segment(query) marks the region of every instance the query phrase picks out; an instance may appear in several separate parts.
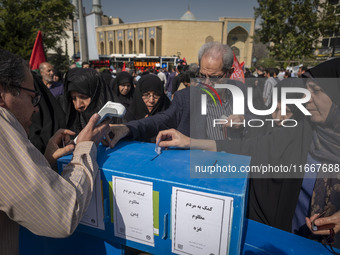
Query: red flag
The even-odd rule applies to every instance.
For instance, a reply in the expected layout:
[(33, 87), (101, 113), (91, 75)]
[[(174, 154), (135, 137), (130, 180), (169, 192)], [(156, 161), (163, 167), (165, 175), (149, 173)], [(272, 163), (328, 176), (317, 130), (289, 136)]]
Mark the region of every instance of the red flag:
[(126, 71), (126, 67), (125, 62), (123, 64), (122, 71)]
[(34, 46), (32, 51), (31, 56), (29, 63), (31, 69), (34, 70), (39, 69), (39, 66), (41, 63), (46, 61), (45, 55), (43, 47), (42, 36), (41, 31), (39, 30), (36, 38)]
[(234, 58), (233, 65), (231, 66), (235, 69), (234, 70), (230, 78), (234, 80), (238, 80), (244, 83), (245, 83), (245, 79), (244, 74), (242, 67), (242, 65), (240, 65), (234, 53), (233, 52)]

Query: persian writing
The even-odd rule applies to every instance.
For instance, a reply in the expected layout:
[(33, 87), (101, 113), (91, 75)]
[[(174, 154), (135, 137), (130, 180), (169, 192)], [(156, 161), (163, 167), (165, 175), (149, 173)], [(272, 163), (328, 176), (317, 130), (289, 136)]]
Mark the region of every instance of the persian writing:
[(203, 210), (212, 211), (213, 207), (205, 206), (198, 205), (189, 203), (186, 203), (186, 207), (190, 206), (189, 207), (194, 209), (195, 208)]
[(132, 195), (144, 197), (145, 196), (145, 192), (138, 192), (131, 190), (125, 189), (124, 188), (123, 193), (129, 194), (127, 195)]

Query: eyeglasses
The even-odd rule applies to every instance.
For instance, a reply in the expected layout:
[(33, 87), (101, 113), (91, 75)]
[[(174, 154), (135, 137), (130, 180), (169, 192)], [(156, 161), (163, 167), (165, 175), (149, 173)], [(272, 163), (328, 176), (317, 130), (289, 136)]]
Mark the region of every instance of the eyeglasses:
[(158, 100), (161, 96), (157, 94), (148, 93), (144, 93), (142, 96), (143, 99), (148, 99), (148, 100), (152, 97), (157, 100), (157, 98)]
[(214, 76), (212, 76), (200, 73), (198, 75), (199, 78), (203, 78), (216, 79), (220, 79), (224, 78), (225, 74), (224, 72), (222, 75)]
[(41, 97), (41, 96), (40, 92), (39, 92), (35, 90), (28, 89), (17, 85), (11, 85), (12, 87), (16, 87), (30, 92), (35, 93), (35, 95), (32, 99), (32, 104), (34, 107), (38, 105), (40, 101)]

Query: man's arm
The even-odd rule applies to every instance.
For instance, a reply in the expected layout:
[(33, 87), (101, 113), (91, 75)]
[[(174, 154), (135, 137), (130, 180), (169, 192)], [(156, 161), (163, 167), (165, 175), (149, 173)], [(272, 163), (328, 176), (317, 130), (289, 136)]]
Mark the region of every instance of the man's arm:
[[(0, 150), (1, 155), (0, 160), (0, 187), (2, 210), (14, 221), (27, 228), (35, 234), (51, 237), (65, 237), (71, 234), (78, 224), (88, 206), (92, 193), (95, 178), (98, 171), (98, 167), (96, 161), (96, 144), (91, 141), (86, 141), (85, 133), (79, 138), (83, 141), (76, 145), (73, 157), (70, 163), (64, 169), (62, 176), (53, 171), (45, 158), (29, 141), (24, 131), (20, 128), (18, 123), (9, 123), (0, 118), (0, 138), (2, 146)], [(94, 126), (97, 119), (95, 118), (90, 120)], [(102, 136), (102, 126), (98, 137)], [(88, 130), (91, 135), (93, 130)]]
[(168, 147), (175, 147), (185, 149), (195, 149), (202, 150), (215, 151), (215, 153), (217, 149), (216, 146), (216, 141), (212, 140), (200, 139), (193, 139), (184, 135), (178, 131), (174, 129), (170, 129), (168, 130), (164, 130), (159, 132), (156, 139), (158, 141), (160, 141), (158, 146), (167, 148)]

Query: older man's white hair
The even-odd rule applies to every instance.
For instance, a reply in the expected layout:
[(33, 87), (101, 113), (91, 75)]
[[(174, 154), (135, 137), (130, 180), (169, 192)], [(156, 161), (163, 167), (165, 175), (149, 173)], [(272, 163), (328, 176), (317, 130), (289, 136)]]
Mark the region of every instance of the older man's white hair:
[(222, 56), (223, 61), (223, 65), (222, 69), (225, 73), (226, 72), (232, 68), (233, 60), (233, 52), (231, 48), (228, 45), (222, 44), (218, 42), (208, 42), (201, 47), (198, 54), (198, 60), (200, 64), (200, 62), (203, 56), (209, 55), (209, 56), (214, 58), (218, 58)]

